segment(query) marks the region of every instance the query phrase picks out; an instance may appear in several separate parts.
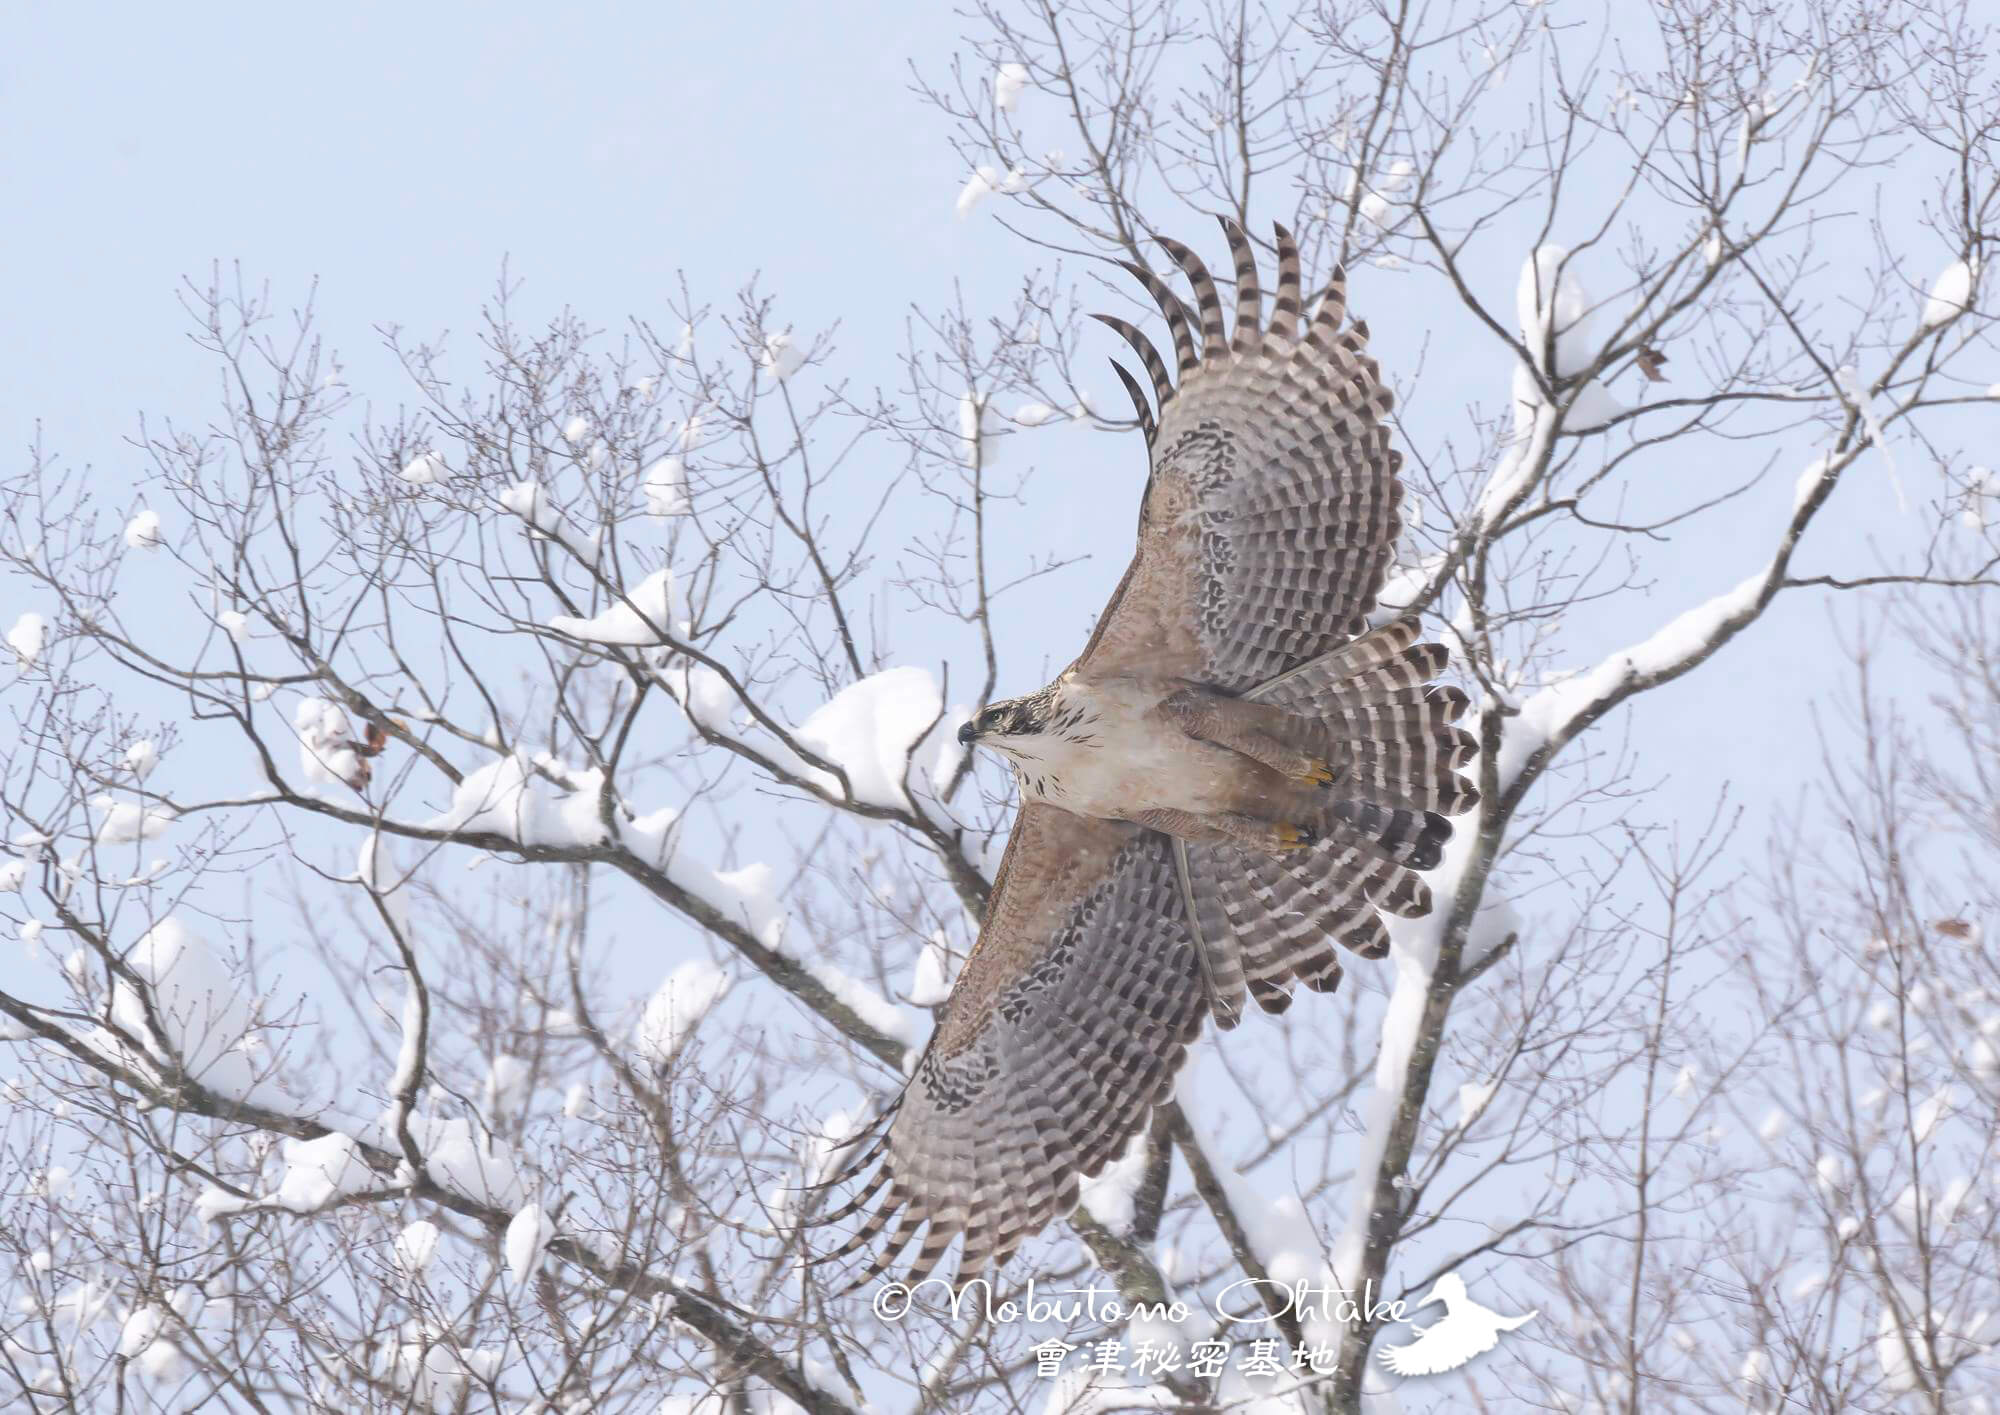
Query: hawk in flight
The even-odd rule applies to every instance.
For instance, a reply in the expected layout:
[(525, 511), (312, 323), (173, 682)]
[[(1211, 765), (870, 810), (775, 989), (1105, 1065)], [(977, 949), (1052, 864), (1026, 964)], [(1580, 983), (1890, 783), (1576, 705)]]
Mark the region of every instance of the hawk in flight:
[(1344, 277), (1338, 272), (1303, 328), (1299, 254), (1289, 232), (1277, 228), (1278, 287), (1267, 326), (1252, 248), (1237, 224), (1224, 220), (1235, 263), (1235, 325), (1229, 331), (1215, 283), (1191, 249), (1162, 240), (1193, 285), (1195, 312), (1149, 270), (1126, 265), (1160, 307), (1172, 334), (1179, 383), (1147, 336), (1120, 318), (1097, 316), (1130, 342), (1151, 381), (1158, 415), (1135, 378), (1116, 361), (1151, 452), (1135, 556), (1081, 654), (1046, 688), (984, 709), (959, 734), (1013, 765), (1021, 804), (979, 935), (908, 1085), (832, 1181), (860, 1188), (827, 1222), (866, 1212), (858, 1232), (827, 1260), (864, 1249), (896, 1225), (856, 1283), (878, 1276), (921, 1233), (910, 1280), (927, 1276), (960, 1238), (959, 1279), (973, 1276), (1075, 1206), (1081, 1181), (1117, 1158), (1164, 1098), (1205, 1016), (1234, 1027), (1247, 995), (1268, 1012), (1286, 1008), (1293, 980), (1330, 992), (1342, 975), (1334, 944), (1374, 959), (1390, 946), (1380, 915), (1422, 916), (1432, 901), (1417, 873), (1437, 865), (1452, 815), (1475, 804), (1477, 791), (1456, 773), (1477, 747), (1455, 723), (1469, 704), (1461, 691), (1431, 684), (1448, 658), (1408, 617), (1371, 630), (1367, 622), (1400, 529), (1398, 465), (1384, 418), (1392, 404), (1359, 322), (1344, 329)]

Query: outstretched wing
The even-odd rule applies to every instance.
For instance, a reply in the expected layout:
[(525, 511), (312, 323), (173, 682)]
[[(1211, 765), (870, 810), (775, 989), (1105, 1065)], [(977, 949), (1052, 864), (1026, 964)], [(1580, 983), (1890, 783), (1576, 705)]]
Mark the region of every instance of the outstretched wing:
[(1254, 253), (1239, 226), (1224, 219), (1237, 279), (1233, 331), (1211, 276), (1189, 248), (1162, 241), (1192, 282), (1196, 316), (1153, 273), (1128, 265), (1158, 303), (1172, 333), (1179, 384), (1147, 337), (1122, 319), (1098, 316), (1133, 345), (1153, 387), (1157, 416), (1137, 380), (1119, 368), (1149, 441), (1151, 468), (1134, 560), (1077, 667), (1094, 674), (1129, 672), (1192, 679), (1321, 724), (1337, 784), (1328, 804), (1335, 821), (1311, 851), (1278, 857), (1210, 843), (1180, 846), (1177, 861), (1218, 1026), (1234, 1026), (1246, 992), (1270, 1012), (1285, 1008), (1292, 979), (1329, 991), (1341, 976), (1333, 943), (1376, 958), (1389, 949), (1379, 911), (1412, 916), (1428, 912), (1430, 894), (1413, 872), (1435, 867), (1451, 829), (1444, 817), (1474, 805), (1478, 793), (1454, 773), (1477, 749), (1471, 736), (1451, 725), (1467, 705), (1463, 694), (1429, 685), (1447, 661), (1441, 645), (1419, 643), (1414, 619), (1364, 633), (1401, 527), (1399, 464), (1384, 420), (1392, 404), (1359, 322), (1345, 329), (1345, 278), (1339, 270), (1303, 330), (1298, 252), (1288, 232), (1277, 227), (1278, 289), (1266, 327)]
[(1470, 705), (1463, 691), (1431, 683), (1447, 662), (1442, 645), (1418, 643), (1419, 625), (1405, 618), (1377, 628), (1241, 694), (1318, 726), (1314, 746), (1334, 772), (1323, 836), (1307, 851), (1273, 855), (1216, 844), (1186, 844), (1178, 854), (1210, 988), (1210, 1011), (1222, 1029), (1237, 1024), (1246, 991), (1265, 1011), (1284, 1011), (1294, 977), (1319, 991), (1331, 991), (1341, 974), (1332, 944), (1339, 943), (1368, 959), (1386, 955), (1390, 943), (1380, 913), (1419, 918), (1432, 908), (1431, 891), (1415, 873), (1435, 868), (1452, 831), (1448, 819), (1478, 803), (1479, 792), (1456, 772), (1477, 754), (1477, 740), (1454, 724)]
[(1263, 328), (1255, 257), (1239, 226), (1224, 219), (1236, 266), (1236, 320), (1229, 335), (1215, 283), (1191, 249), (1163, 240), (1195, 288), (1200, 343), (1183, 302), (1151, 272), (1127, 265), (1158, 302), (1172, 333), (1178, 364), (1178, 387), (1152, 343), (1126, 320), (1097, 316), (1134, 345), (1160, 405), (1156, 416), (1134, 377), (1117, 369), (1139, 409), (1152, 457), (1136, 556), (1077, 666), (1096, 673), (1131, 671), (1196, 680), (1234, 693), (1247, 690), (1338, 646), (1364, 628), (1399, 531), (1400, 461), (1383, 420), (1392, 404), (1375, 361), (1365, 354), (1366, 325), (1340, 329), (1345, 313), (1344, 275), (1338, 271), (1302, 332), (1299, 255), (1289, 233), (1278, 227), (1279, 283), (1270, 325)]
[(1118, 1156), (1167, 1092), (1203, 1017), (1203, 986), (1165, 836), (1125, 823), (1085, 819), (1041, 803), (1024, 804), (1000, 869), (979, 941), (947, 1000), (943, 1018), (883, 1130), (844, 1167), (837, 1183), (861, 1180), (859, 1191), (828, 1222), (866, 1211), (861, 1229), (826, 1261), (866, 1248), (896, 1218), (889, 1240), (856, 1280), (857, 1285), (883, 1272), (921, 1231), (925, 1236), (909, 1271), (912, 1283), (926, 1277), (961, 1234), (960, 1279), (1007, 1259), (1021, 1242), (1075, 1206), (1081, 1181)]

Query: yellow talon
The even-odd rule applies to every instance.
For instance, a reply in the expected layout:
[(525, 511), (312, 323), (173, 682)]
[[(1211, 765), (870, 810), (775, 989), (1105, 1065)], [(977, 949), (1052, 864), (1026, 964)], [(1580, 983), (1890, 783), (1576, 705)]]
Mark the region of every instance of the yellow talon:
[(1331, 785), (1335, 779), (1334, 772), (1328, 763), (1322, 761), (1313, 763), (1299, 780), (1304, 784), (1323, 787)]
[(1312, 833), (1300, 827), (1291, 825), (1285, 825), (1274, 828), (1278, 844), (1277, 848), (1281, 851), (1295, 850), (1308, 848), (1314, 841)]

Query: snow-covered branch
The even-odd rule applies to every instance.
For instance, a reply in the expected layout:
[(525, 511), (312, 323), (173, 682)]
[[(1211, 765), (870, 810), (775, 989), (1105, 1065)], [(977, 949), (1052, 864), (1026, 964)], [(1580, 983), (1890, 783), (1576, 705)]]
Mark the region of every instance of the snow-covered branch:
[[(1886, 730), (1785, 780), (1846, 780), (1854, 796), (1798, 826), (1797, 850), (1852, 849), (1847, 890), (1777, 888), (1783, 947), (1748, 894), (1733, 804), (1695, 831), (1697, 765), (1661, 755), (1658, 717), (1780, 643), (1775, 607), (1839, 588), (1968, 605), (2000, 578), (1984, 422), (1994, 405), (1992, 46), (1950, 5), (1654, 8), (1625, 44), (1548, 6), (1250, 10), (978, 0), (958, 54), (917, 56), (918, 88), (955, 152), (933, 212), (972, 258), (949, 302), (858, 261), (819, 329), (756, 283), (707, 304), (684, 284), (618, 338), (571, 314), (524, 323), (514, 283), (495, 288), (472, 357), (389, 330), (390, 378), (362, 380), (270, 296), (218, 273), (186, 293), (219, 404), (146, 419), (143, 486), (75, 472), (37, 447), (0, 480), (12, 742), (0, 751), (0, 907), (27, 963), (0, 991), (10, 1158), (0, 1405), (175, 1404), (196, 1387), (247, 1407), (853, 1409), (1177, 1408), (1360, 1412), (1381, 1392), (1384, 1317), (1294, 1313), (1278, 1289), (1301, 1281), (1414, 1300), (1455, 1274), (1496, 1311), (1545, 1313), (1446, 1387), (1402, 1383), (1397, 1401), (1592, 1398), (1608, 1408), (1948, 1408), (1991, 1359), (1972, 1252), (1994, 1223), (1973, 1182), (1992, 1149), (1984, 891), (1923, 873)], [(1199, 1045), (1177, 1098), (1001, 1276), (996, 1296), (1091, 1284), (1194, 1315), (990, 1321), (927, 1299), (895, 1322), (812, 1269), (829, 1154), (893, 1102), (973, 943), (1011, 815), (1008, 785), (957, 745), (966, 713), (1046, 680), (1088, 635), (1143, 485), (1139, 440), (1095, 398), (1105, 348), (1082, 310), (1156, 318), (1104, 257), (1166, 272), (1155, 236), (1186, 238), (1215, 212), (1294, 233), (1315, 298), (1337, 271), (1397, 399), (1403, 528), (1378, 613), (1421, 613), (1472, 698), (1482, 800), (1429, 880), (1437, 904), (1336, 995)], [(1285, 1371), (1139, 1369), (1138, 1349), (1243, 1336), (1206, 1307), (1248, 1283)], [(1923, 775), (1924, 811), (1985, 845), (1990, 750)], [(1969, 628), (1925, 663), (1964, 688), (1949, 717), (1990, 748), (1980, 693), (1992, 636)], [(845, 311), (910, 308), (900, 351)], [(1754, 1169), (1814, 1231), (1765, 1224)], [(1043, 1340), (1072, 1348), (1062, 1379), (1038, 1388)], [(1731, 1308), (1696, 1300), (1693, 1272), (1744, 1297)]]

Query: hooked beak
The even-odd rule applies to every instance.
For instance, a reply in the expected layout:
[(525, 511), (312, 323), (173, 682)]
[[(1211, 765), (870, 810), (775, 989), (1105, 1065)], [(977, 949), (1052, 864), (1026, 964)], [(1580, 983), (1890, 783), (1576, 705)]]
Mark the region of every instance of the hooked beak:
[(1439, 1289), (1435, 1286), (1424, 1298), (1413, 1306), (1411, 1310), (1417, 1310), (1442, 1300), (1442, 1295)]
[(961, 745), (970, 746), (974, 741), (977, 735), (973, 722), (968, 719), (959, 729), (957, 733), (957, 740)]

